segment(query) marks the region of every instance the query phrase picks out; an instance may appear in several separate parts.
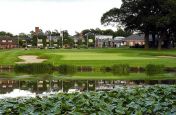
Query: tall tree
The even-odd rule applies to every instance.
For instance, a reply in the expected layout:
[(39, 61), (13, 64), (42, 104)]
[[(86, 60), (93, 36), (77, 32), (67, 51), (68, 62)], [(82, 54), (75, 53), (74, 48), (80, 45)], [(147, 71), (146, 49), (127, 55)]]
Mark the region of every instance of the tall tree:
[[(175, 0), (122, 0), (122, 4), (120, 8), (114, 8), (110, 10), (104, 14), (103, 15), (101, 19), (102, 24), (108, 25), (107, 24), (115, 23), (122, 24), (126, 29), (133, 30), (139, 30), (144, 33), (145, 33), (145, 48), (148, 49), (149, 47), (149, 34), (151, 33), (155, 34), (159, 34), (158, 43), (158, 49), (161, 49), (161, 44), (163, 40), (164, 39), (168, 39), (165, 41), (170, 41), (168, 40), (170, 39), (166, 38), (168, 31), (169, 28), (170, 30), (171, 25), (176, 25), (172, 22), (171, 22), (173, 15), (174, 17), (176, 12), (175, 7), (176, 7), (175, 2), (176, 4)], [(155, 38), (155, 35), (153, 35), (153, 38)]]

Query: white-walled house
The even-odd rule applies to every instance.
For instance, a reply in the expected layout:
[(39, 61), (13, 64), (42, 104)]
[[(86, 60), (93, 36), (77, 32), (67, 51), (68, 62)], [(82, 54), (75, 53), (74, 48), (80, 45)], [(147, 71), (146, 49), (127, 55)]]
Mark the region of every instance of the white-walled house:
[(112, 43), (113, 37), (114, 36), (108, 35), (95, 35), (95, 46), (100, 48), (107, 47), (113, 47), (113, 41)]
[(125, 44), (124, 39), (125, 41), (125, 37), (121, 36), (118, 36), (113, 39), (114, 47), (118, 48), (119, 47), (126, 45)]

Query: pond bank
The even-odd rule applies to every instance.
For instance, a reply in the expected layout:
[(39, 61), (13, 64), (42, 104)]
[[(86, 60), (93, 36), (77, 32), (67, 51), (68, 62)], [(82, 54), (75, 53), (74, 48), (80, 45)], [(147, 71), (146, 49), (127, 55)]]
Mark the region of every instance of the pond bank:
[[(95, 67), (87, 66), (76, 66), (78, 71), (83, 72), (99, 71), (103, 70), (102, 69), (102, 67)], [(144, 72), (145, 71), (145, 67), (129, 67), (129, 71), (132, 72)], [(12, 70), (10, 71), (14, 70), (15, 66), (15, 65), (0, 65), (0, 70)], [(164, 67), (164, 71), (167, 72), (176, 72), (176, 67)], [(55, 71), (59, 70), (59, 66), (53, 66), (53, 70)], [(107, 69), (105, 70), (107, 71), (111, 71), (112, 70), (111, 67), (104, 67), (103, 68)], [(16, 64), (16, 65), (20, 65), (21, 64)]]

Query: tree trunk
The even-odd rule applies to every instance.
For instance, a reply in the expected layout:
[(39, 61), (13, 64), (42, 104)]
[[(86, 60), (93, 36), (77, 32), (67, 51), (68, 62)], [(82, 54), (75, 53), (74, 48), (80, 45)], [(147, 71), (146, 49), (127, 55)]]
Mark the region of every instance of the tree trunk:
[(158, 50), (161, 50), (162, 48), (162, 42), (164, 38), (166, 33), (164, 32), (166, 31), (161, 31), (160, 36), (158, 39)]
[(144, 37), (145, 41), (145, 48), (146, 50), (149, 49), (149, 32), (147, 32), (149, 31), (145, 32), (145, 39)]
[(158, 50), (161, 50), (162, 44), (162, 33), (158, 39)]
[(152, 33), (152, 47), (155, 48), (156, 46), (156, 34), (154, 33)]
[(173, 48), (175, 48), (175, 41), (173, 39), (172, 44)]

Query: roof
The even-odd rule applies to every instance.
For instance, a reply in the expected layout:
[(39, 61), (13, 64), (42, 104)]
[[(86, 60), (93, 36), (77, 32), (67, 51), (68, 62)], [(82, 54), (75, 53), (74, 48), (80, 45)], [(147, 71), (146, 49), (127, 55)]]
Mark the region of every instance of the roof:
[(143, 34), (134, 34), (132, 35), (131, 35), (125, 38), (125, 40), (144, 40), (145, 35)]
[(55, 40), (60, 38), (60, 36), (47, 36), (47, 39)]
[(114, 37), (110, 35), (96, 35), (95, 38), (98, 39), (112, 39)]
[[(134, 34), (132, 35), (131, 35), (125, 38), (125, 40), (144, 40), (145, 36), (145, 34)], [(153, 39), (151, 33), (149, 36), (149, 41), (152, 41)], [(157, 34), (156, 37), (157, 39)]]
[(115, 39), (113, 40), (118, 40), (116, 41), (120, 40), (124, 40), (126, 38), (122, 36), (118, 36), (113, 38)]
[(17, 38), (15, 37), (4, 36), (0, 36), (0, 40), (5, 40), (3, 39), (8, 40), (17, 40)]

